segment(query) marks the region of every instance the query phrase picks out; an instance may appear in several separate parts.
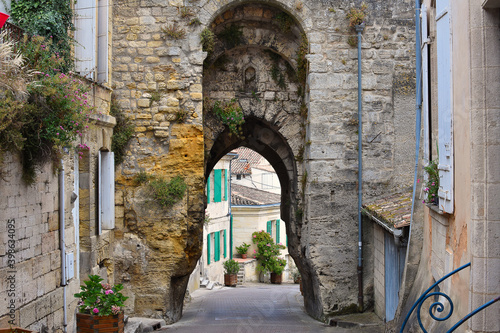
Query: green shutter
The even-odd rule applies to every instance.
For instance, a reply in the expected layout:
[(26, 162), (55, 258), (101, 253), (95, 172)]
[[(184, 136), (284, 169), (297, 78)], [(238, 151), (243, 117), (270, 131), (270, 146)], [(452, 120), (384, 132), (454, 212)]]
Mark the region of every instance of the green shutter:
[(218, 231), (214, 233), (214, 242), (215, 248), (214, 253), (215, 255), (214, 262), (218, 262), (220, 259), (220, 232)]
[(272, 238), (272, 221), (267, 221), (267, 231), (271, 236)]
[(228, 199), (228, 189), (227, 174), (227, 170), (224, 170), (224, 201), (227, 201)]
[(216, 169), (218, 170), (214, 170), (214, 202), (219, 202), (223, 201), (220, 199), (222, 198), (221, 194), (221, 190), (222, 170), (220, 169)]
[(210, 247), (210, 234), (208, 234), (207, 237), (207, 265), (211, 264), (210, 263), (211, 254)]
[(286, 234), (286, 244), (285, 244), (287, 248), (288, 246), (288, 237)]
[(277, 244), (280, 243), (280, 221), (278, 218), (276, 221), (276, 242)]
[(223, 230), (223, 255), (225, 259), (227, 257), (227, 253), (226, 238), (226, 230)]
[(210, 203), (210, 173), (207, 180), (207, 203)]

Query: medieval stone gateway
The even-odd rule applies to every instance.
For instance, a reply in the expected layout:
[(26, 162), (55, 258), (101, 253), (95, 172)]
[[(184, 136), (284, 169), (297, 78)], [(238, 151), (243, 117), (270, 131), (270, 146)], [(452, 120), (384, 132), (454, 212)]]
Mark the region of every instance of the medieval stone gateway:
[[(290, 251), (303, 276), (305, 307), (309, 314), (320, 320), (331, 314), (355, 310), (357, 306), (357, 272), (357, 50), (351, 46), (354, 34), (346, 17), (347, 10), (361, 5), (357, 1), (333, 0), (226, 1), (222, 0), (115, 0), (113, 10), (113, 72), (114, 92), (121, 106), (136, 125), (136, 135), (131, 141), (125, 162), (117, 168), (117, 221), (114, 276), (117, 283), (123, 283), (131, 299), (129, 312), (138, 315), (161, 315), (172, 321), (180, 320), (185, 290), (189, 276), (201, 254), (205, 198), (204, 189), (206, 176), (221, 157), (232, 149), (242, 145), (253, 149), (270, 161), (279, 176), (282, 188), (282, 219), (286, 222)], [(411, 185), (414, 106), (414, 29), (412, 0), (373, 1), (369, 0), (362, 45), (364, 196), (368, 197)], [(142, 171), (169, 179), (180, 175), (188, 186), (184, 199), (168, 210), (152, 205), (145, 187), (134, 182), (135, 175)], [(216, 102), (242, 109), (245, 120), (236, 134), (212, 111)], [(373, 286), (367, 269), (364, 282), (365, 306), (371, 303)], [(213, 47), (202, 46), (200, 35), (206, 28), (214, 34)]]

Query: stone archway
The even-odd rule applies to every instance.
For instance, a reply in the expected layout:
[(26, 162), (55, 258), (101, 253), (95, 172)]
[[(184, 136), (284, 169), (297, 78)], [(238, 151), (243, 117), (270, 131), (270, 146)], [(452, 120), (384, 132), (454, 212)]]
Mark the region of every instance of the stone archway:
[[(309, 314), (320, 319), (322, 315), (319, 293), (319, 283), (311, 261), (305, 256), (306, 248), (302, 242), (304, 187), (307, 178), (303, 162), (307, 116), (305, 85), (306, 62), (299, 52), (307, 50), (307, 39), (298, 21), (284, 10), (258, 2), (250, 2), (243, 5), (237, 5), (220, 12), (209, 26), (216, 36), (214, 51), (210, 52), (204, 64), (203, 81), (204, 103), (204, 126), (205, 148), (207, 157), (205, 173), (206, 177), (220, 158), (233, 149), (243, 145), (254, 150), (266, 158), (271, 164), (279, 177), (282, 189), (281, 198), (281, 217), (285, 221), (289, 243), (289, 250), (303, 277), (305, 306)], [(239, 133), (232, 133), (228, 126), (224, 126), (212, 107), (216, 104), (233, 103), (241, 108), (245, 119)], [(298, 186), (301, 179), (303, 186)]]

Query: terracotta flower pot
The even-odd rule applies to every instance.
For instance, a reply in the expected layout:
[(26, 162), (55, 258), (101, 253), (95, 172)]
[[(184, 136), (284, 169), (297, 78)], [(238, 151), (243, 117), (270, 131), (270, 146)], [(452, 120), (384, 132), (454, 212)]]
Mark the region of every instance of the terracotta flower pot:
[(241, 255), (242, 259), (246, 259), (247, 258), (247, 254), (243, 254)]
[(0, 28), (3, 27), (3, 26), (9, 17), (9, 15), (4, 13), (0, 12)]
[(225, 274), (224, 277), (224, 282), (225, 286), (231, 286), (235, 287), (237, 284), (237, 274)]
[(96, 316), (88, 314), (77, 313), (77, 333), (97, 333), (101, 332), (112, 333), (124, 333), (124, 317), (123, 312), (117, 315), (105, 316)]
[(281, 284), (282, 282), (282, 274), (271, 273), (271, 283), (274, 284)]

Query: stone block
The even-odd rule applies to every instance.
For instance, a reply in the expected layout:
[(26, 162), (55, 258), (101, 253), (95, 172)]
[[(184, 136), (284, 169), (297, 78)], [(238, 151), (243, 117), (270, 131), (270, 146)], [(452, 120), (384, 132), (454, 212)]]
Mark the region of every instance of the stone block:
[(139, 99), (137, 102), (138, 107), (145, 108), (149, 108), (150, 106), (150, 99)]

